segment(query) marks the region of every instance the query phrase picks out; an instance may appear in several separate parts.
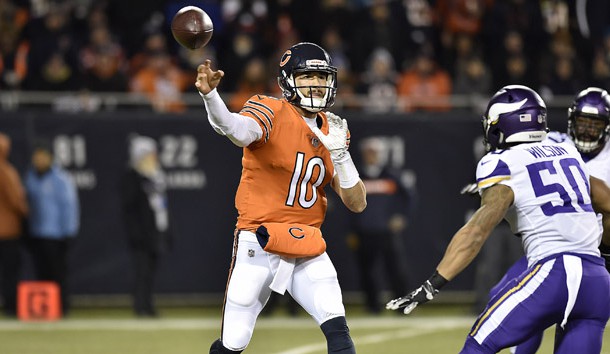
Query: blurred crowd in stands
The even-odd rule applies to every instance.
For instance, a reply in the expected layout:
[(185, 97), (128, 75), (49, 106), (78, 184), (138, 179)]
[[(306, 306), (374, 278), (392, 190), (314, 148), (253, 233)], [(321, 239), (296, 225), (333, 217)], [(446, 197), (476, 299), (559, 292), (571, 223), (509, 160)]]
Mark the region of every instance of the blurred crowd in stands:
[[(154, 109), (161, 112), (179, 112), (185, 109), (181, 93), (192, 92), (196, 68), (206, 58), (212, 58), (213, 66), (226, 72), (220, 88), (221, 93), (231, 94), (230, 109), (236, 111), (254, 93), (280, 94), (276, 82), (278, 60), (285, 49), (300, 41), (311, 41), (319, 44), (329, 52), (339, 70), (338, 100), (344, 109), (364, 109), (374, 112), (426, 110), (443, 111), (451, 107), (450, 95), (487, 96), (505, 84), (520, 83), (538, 90), (546, 97), (572, 95), (587, 86), (610, 88), (610, 1), (603, 0), (195, 0), (0, 0), (0, 91), (11, 90), (38, 91), (137, 92), (149, 97)], [(210, 15), (215, 25), (214, 36), (207, 47), (193, 51), (181, 48), (173, 39), (168, 26), (174, 13), (186, 4), (201, 7)]]

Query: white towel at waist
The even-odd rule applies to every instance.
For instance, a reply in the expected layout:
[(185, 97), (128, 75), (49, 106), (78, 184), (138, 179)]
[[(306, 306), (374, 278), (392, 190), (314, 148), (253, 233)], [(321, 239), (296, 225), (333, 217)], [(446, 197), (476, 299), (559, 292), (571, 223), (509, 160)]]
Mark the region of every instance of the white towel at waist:
[(292, 258), (281, 257), (274, 277), (272, 282), (269, 286), (271, 290), (278, 293), (283, 295), (287, 289), (288, 285), (291, 280), (295, 265), (296, 259)]

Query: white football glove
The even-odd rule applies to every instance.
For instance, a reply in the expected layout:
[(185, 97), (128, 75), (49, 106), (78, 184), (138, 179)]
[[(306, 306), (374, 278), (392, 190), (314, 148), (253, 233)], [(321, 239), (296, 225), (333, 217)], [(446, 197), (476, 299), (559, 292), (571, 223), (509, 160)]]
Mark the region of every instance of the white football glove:
[(479, 191), (478, 185), (475, 181), (475, 183), (471, 183), (466, 185), (461, 189), (460, 194), (477, 195), (478, 195)]
[(426, 281), (423, 285), (418, 288), (410, 293), (402, 297), (392, 300), (386, 304), (386, 309), (390, 310), (394, 310), (403, 309), (403, 314), (408, 314), (420, 304), (422, 304), (434, 299), (434, 295), (438, 294), (439, 290), (434, 288), (430, 282)]
[(393, 310), (403, 309), (403, 314), (408, 314), (419, 305), (433, 300), (436, 294), (438, 294), (440, 290), (448, 281), (435, 270), (435, 273), (418, 288), (405, 296), (392, 300), (386, 304), (386, 309)]
[(312, 130), (316, 135), (325, 147), (329, 150), (333, 163), (337, 163), (342, 162), (345, 157), (348, 156), (347, 151), (349, 146), (348, 141), (348, 128), (347, 121), (341, 118), (337, 115), (330, 112), (326, 113), (329, 126), (329, 132), (327, 136), (317, 127), (312, 128)]

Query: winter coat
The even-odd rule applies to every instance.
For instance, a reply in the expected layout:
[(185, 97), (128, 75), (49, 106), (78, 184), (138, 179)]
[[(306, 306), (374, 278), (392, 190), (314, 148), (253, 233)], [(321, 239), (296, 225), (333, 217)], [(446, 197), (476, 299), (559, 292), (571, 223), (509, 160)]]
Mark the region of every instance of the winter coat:
[(0, 134), (0, 240), (4, 240), (15, 239), (21, 236), (23, 222), (28, 213), (28, 209), (25, 191), (17, 171), (7, 159), (10, 151), (10, 140), (5, 134)]

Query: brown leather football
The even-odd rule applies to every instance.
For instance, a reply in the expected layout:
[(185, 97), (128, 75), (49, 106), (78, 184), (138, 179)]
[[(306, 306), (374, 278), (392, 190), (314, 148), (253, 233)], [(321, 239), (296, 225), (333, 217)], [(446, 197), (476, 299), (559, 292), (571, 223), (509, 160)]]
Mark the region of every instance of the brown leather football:
[(212, 37), (213, 31), (213, 24), (210, 18), (206, 12), (199, 8), (194, 6), (187, 6), (180, 9), (174, 16), (171, 23), (171, 30), (174, 37), (179, 44), (189, 49), (196, 49), (206, 45)]

